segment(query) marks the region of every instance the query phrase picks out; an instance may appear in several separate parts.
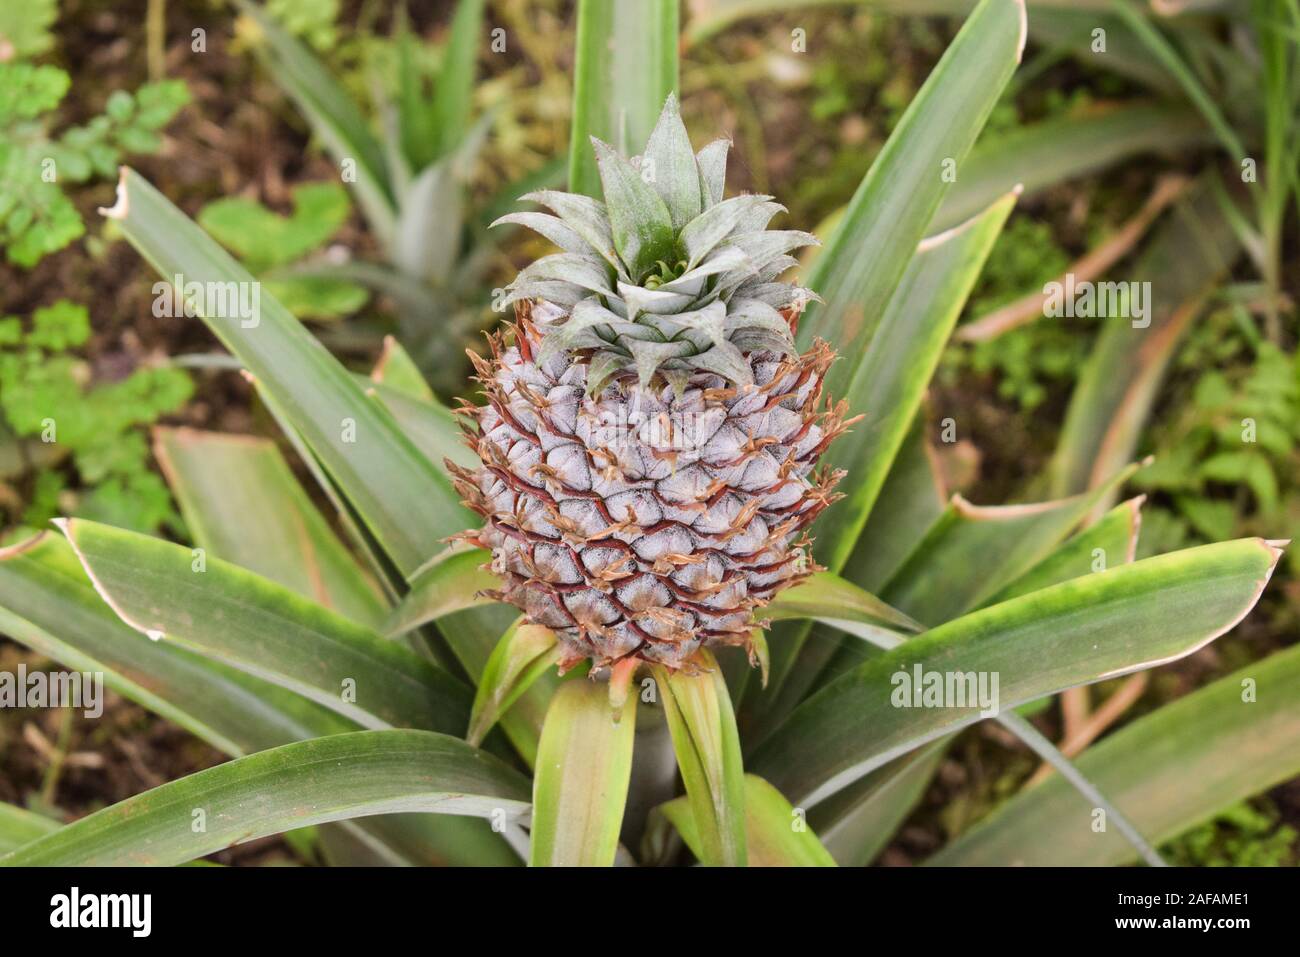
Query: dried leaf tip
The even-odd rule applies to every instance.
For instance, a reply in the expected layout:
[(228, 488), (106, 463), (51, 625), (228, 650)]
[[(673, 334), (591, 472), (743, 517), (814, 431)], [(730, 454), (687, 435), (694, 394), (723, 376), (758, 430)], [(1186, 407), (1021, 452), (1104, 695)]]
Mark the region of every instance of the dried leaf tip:
[(98, 207), (97, 211), (106, 218), (118, 221), (124, 221), (129, 213), (129, 198), (127, 188), (127, 180), (130, 168), (124, 165), (119, 168), (119, 179), (116, 187), (115, 202), (112, 207)]

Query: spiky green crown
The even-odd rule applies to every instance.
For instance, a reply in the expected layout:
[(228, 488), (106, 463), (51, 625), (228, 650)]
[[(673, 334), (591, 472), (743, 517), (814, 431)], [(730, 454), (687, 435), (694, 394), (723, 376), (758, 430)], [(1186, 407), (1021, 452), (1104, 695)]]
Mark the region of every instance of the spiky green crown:
[(762, 194), (722, 199), (729, 141), (716, 140), (694, 154), (674, 96), (670, 95), (637, 164), (593, 136), (605, 203), (571, 192), (539, 191), (521, 197), (550, 208), (556, 215), (535, 212), (511, 213), (496, 222), (523, 224), (564, 250), (525, 267), (507, 289), (506, 302), (540, 300), (556, 304), (564, 313), (536, 323), (543, 339), (541, 360), (558, 351), (592, 350), (587, 385), (593, 394), (624, 370), (634, 370), (641, 385), (649, 386), (657, 373), (680, 390), (695, 371), (712, 372), (739, 386), (753, 382), (747, 351), (768, 350), (784, 355), (796, 352), (791, 327), (781, 311), (800, 308), (812, 294), (803, 288), (774, 280), (795, 263), (790, 251), (818, 242), (810, 233), (767, 229), (768, 222), (785, 208)]

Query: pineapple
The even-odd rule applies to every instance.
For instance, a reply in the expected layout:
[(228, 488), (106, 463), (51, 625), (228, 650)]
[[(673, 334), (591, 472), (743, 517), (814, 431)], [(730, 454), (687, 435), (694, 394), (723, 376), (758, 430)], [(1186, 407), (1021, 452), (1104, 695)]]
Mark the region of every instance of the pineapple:
[(833, 499), (840, 472), (813, 472), (821, 452), (845, 429), (844, 406), (822, 401), (822, 381), (834, 352), (820, 339), (801, 355), (793, 342), (799, 315), (813, 293), (777, 279), (795, 263), (791, 251), (817, 242), (806, 232), (767, 230), (767, 223), (784, 208), (761, 194), (722, 199), (728, 141), (715, 141), (694, 154), (674, 98), (670, 96), (640, 158), (634, 162), (593, 137), (605, 201), (549, 190), (524, 196), (555, 213), (520, 212), (499, 219), (531, 228), (563, 250), (528, 265), (505, 290), (516, 319), (507, 334), (490, 337), (491, 361), (473, 355), (487, 403), (462, 406), (468, 440), (482, 464), (473, 472), (448, 463), (464, 501), (487, 521), (467, 539), (493, 552), (491, 567), (504, 583), (495, 595), (561, 636), (563, 669), (589, 658), (594, 669), (646, 662), (693, 671), (692, 656), (704, 645), (750, 646), (757, 610), (812, 571), (806, 528)]

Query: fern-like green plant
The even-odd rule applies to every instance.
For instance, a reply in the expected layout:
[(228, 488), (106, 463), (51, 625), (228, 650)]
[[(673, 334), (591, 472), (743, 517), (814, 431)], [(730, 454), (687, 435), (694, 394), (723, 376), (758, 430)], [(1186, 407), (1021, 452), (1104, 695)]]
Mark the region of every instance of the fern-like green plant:
[(85, 234), (85, 225), (64, 189), (67, 184), (83, 184), (97, 177), (110, 179), (125, 156), (156, 152), (161, 144), (159, 132), (189, 99), (185, 85), (177, 80), (145, 85), (134, 93), (119, 90), (108, 96), (103, 114), (82, 125), (59, 128), (57, 110), (71, 83), (68, 74), (58, 67), (21, 61), (0, 62), (0, 241), (10, 262), (26, 269)]
[[(145, 429), (163, 415), (177, 411), (193, 393), (189, 378), (183, 371), (169, 366), (137, 369), (121, 381), (94, 384), (87, 363), (76, 355), (91, 335), (86, 307), (63, 300), (34, 312), (28, 323), (15, 316), (0, 319), (0, 480), (10, 483), (12, 493), (0, 508), (0, 524), (43, 525), (59, 514), (73, 514), (144, 532), (182, 528), (165, 485), (151, 468)], [(22, 497), (11, 486), (28, 483), (31, 493)]]
[(326, 243), (345, 224), (351, 208), (346, 191), (341, 184), (327, 182), (302, 184), (293, 189), (293, 211), (287, 216), (279, 215), (253, 200), (238, 198), (219, 199), (204, 206), (198, 214), (198, 223), (221, 243), (239, 256), (242, 262), (265, 282), (268, 291), (296, 316), (306, 319), (333, 319), (348, 316), (360, 309), (370, 298), (369, 291), (359, 283), (319, 272), (295, 274), (295, 266), (304, 259), (327, 257)]

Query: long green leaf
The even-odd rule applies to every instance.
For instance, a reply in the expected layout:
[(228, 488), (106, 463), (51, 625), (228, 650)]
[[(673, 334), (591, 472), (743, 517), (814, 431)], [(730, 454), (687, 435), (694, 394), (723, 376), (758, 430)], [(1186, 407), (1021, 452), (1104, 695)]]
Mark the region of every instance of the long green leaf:
[[(439, 549), (442, 539), (473, 524), (473, 517), (461, 504), (448, 478), (431, 464), (401, 432), (390, 415), (367, 397), (346, 371), (299, 322), (268, 295), (262, 295), (256, 321), (223, 314), (219, 303), (206, 302), (200, 312), (205, 322), (276, 401), (313, 449), (401, 571), (411, 572)], [(244, 269), (179, 210), (136, 173), (124, 167), (116, 206), (104, 213), (119, 222), (127, 238), (168, 282), (181, 275), (186, 283), (222, 283), (225, 290), (239, 290), (250, 296), (260, 287)]]
[(455, 738), (425, 731), (389, 730), (354, 732), (290, 744), (248, 756), (163, 785), (81, 819), (0, 858), (0, 866), (40, 866), (174, 865), (193, 860), (231, 845), (296, 828), (378, 814), (432, 812), (513, 819), (528, 811), (528, 781), (506, 765)]
[(391, 392), (433, 405), (437, 405), (433, 391), (424, 378), (418, 367), (407, 351), (394, 336), (386, 335), (383, 340), (382, 352), (369, 376), (371, 382)]
[[(802, 811), (794, 809), (774, 787), (756, 775), (746, 774), (744, 779), (746, 830), (750, 867), (835, 866), (835, 861), (814, 832), (809, 827)], [(702, 847), (688, 797), (681, 797), (662, 805), (659, 809), (677, 830), (696, 857), (702, 859)]]
[(668, 95), (678, 87), (678, 0), (580, 0), (578, 8), (573, 119), (570, 143), (569, 190), (598, 198), (602, 195), (600, 178), (589, 139), (592, 135), (626, 152), (637, 152), (648, 139)]
[(446, 552), (438, 556), (411, 578), (411, 590), (391, 615), (382, 630), (390, 637), (404, 634), (424, 624), (480, 604), (490, 603), (490, 599), (478, 598), (479, 591), (499, 587), (500, 579), (482, 567), (491, 561), (491, 554), (481, 548)]
[[(1117, 17), (1108, 13), (1111, 0), (1029, 0), (1029, 36), (1041, 46), (1066, 48), (1085, 66), (1096, 66), (1136, 80), (1156, 91), (1169, 92), (1173, 85), (1132, 31)], [(694, 46), (740, 19), (764, 14), (827, 6), (846, 6), (866, 8), (900, 16), (944, 16), (965, 15), (974, 5), (974, 0), (694, 0), (686, 40)], [(1096, 51), (1093, 32), (1096, 28), (1105, 30), (1106, 44), (1104, 52)], [(1217, 7), (1231, 4), (1236, 0), (1211, 0)], [(1198, 0), (1194, 8), (1204, 7), (1206, 0)]]
[[(230, 436), (185, 429), (155, 429), (154, 449), (197, 545), (226, 560), (243, 566), (372, 628), (380, 626), (388, 614), (374, 586), (347, 553), (301, 489), (272, 442), (248, 436)], [(446, 816), (402, 815), (372, 818), (359, 825), (341, 824), (331, 829), (348, 831), (343, 840), (330, 840), (335, 860), (341, 863), (364, 863), (395, 858), (398, 863), (499, 865), (518, 863), (506, 843), (481, 821)], [(413, 386), (422, 384), (400, 347), (389, 341), (381, 368), (389, 377), (414, 376)], [(310, 705), (304, 698), (246, 676), (260, 687), (256, 690), (262, 702), (291, 699), (293, 708)], [(287, 737), (274, 733), (238, 753), (274, 746), (305, 735)], [(333, 733), (339, 720), (331, 711), (320, 709), (328, 720), (317, 733)], [(141, 642), (135, 633), (126, 628), (131, 647), (161, 647), (159, 643)], [(184, 697), (218, 698), (190, 691)]]
[(779, 593), (762, 611), (763, 616), (774, 620), (793, 619), (810, 619), (851, 622), (889, 631), (911, 633), (921, 632), (924, 628), (915, 621), (854, 584), (829, 572), (817, 572), (802, 582)]
[(470, 704), (469, 691), (454, 678), (402, 647), (258, 575), (214, 557), (196, 557), (189, 549), (146, 536), (79, 519), (58, 520), (101, 596), (125, 623), (153, 639), (171, 641), (289, 689), (371, 728), (414, 727), (463, 734)]
[(477, 467), (478, 460), (473, 451), (465, 444), (461, 430), (450, 409), (433, 399), (420, 399), (404, 393), (385, 384), (374, 384), (367, 389), (391, 414), (406, 437), (441, 471), (447, 459), (467, 468)]
[[(817, 258), (806, 283), (826, 301), (812, 304), (800, 323), (799, 342), (804, 347), (818, 336), (834, 344), (868, 340), (874, 334), (890, 299), (949, 186), (952, 172), (960, 177), (960, 167), (1015, 68), (1023, 48), (1025, 23), (1023, 3), (1016, 0), (981, 0), (917, 94), (860, 185), (831, 241)], [(859, 368), (854, 361), (840, 361), (827, 374), (827, 387), (831, 395), (843, 394)]]
[(563, 683), (551, 702), (542, 733), (534, 779), (530, 863), (534, 866), (609, 866), (614, 863), (630, 779), (638, 695), (628, 695), (617, 717), (612, 711), (607, 684), (578, 677)]
[(818, 559), (833, 570), (840, 570), (848, 559), (920, 406), (927, 386), (969, 294), (1017, 198), (1014, 190), (959, 228), (924, 242), (909, 264), (860, 360), (847, 392), (835, 397), (848, 400), (850, 409), (864, 416), (854, 427), (851, 438), (830, 445), (824, 458), (831, 466), (844, 469), (851, 478), (845, 484), (847, 497), (815, 525)]
[[(953, 737), (937, 740), (879, 768), (817, 806), (810, 816), (829, 849), (841, 864), (867, 865), (879, 853), (923, 792)], [(1098, 522), (1068, 540), (1053, 553), (986, 603), (993, 604), (1134, 559), (1142, 496), (1114, 508)], [(842, 673), (869, 657), (861, 645), (845, 647), (827, 674)], [(1095, 550), (1100, 547), (1105, 564), (1099, 569)], [(1046, 698), (1019, 710), (1049, 703)]]
[[(811, 622), (819, 622), (831, 628), (869, 641), (878, 634), (914, 634), (924, 630), (922, 625), (847, 580), (828, 572), (819, 572), (801, 583), (779, 593), (762, 611), (763, 618), (777, 623), (772, 635), (782, 651), (767, 662), (763, 673), (768, 674), (774, 657), (782, 671), (782, 694), (774, 701), (765, 702), (764, 727), (771, 727), (800, 701), (824, 665), (834, 656), (839, 641), (818, 635)], [(819, 640), (809, 640), (815, 634)]]
[[(438, 626), (459, 662), (476, 686), (482, 682), (501, 638), (514, 624), (519, 613), (512, 606), (498, 603), (476, 605), (438, 620)], [(539, 738), (550, 700), (561, 681), (555, 669), (543, 668), (532, 674), (532, 679), (499, 719), (500, 725), (522, 758), (530, 767), (535, 764)]]
[(980, 606), (1011, 581), (1030, 570), (1052, 552), (1110, 490), (1122, 483), (1137, 469), (1130, 467), (1113, 476), (1104, 487), (1069, 498), (1031, 504), (987, 507), (973, 505), (958, 495), (884, 588), (881, 597), (891, 605), (929, 625), (942, 623)]
[(1229, 154), (1234, 163), (1238, 163), (1248, 155), (1236, 132), (1226, 120), (1215, 101), (1173, 46), (1145, 16), (1126, 0), (1112, 0), (1112, 8), (1129, 29), (1133, 31), (1150, 54), (1175, 79), (1190, 102), (1197, 108)]
[(1021, 127), (982, 141), (973, 149), (930, 226), (931, 230), (948, 229), (969, 219), (1016, 185), (1022, 185), (1026, 199), (1051, 186), (1106, 169), (1123, 160), (1147, 153), (1173, 153), (1199, 145), (1207, 139), (1206, 129), (1190, 111), (1163, 103), (1136, 102), (1101, 106), (1080, 114), (1072, 114)]
[(739, 740), (730, 697), (720, 667), (707, 651), (699, 655), (702, 672), (690, 675), (658, 666), (654, 669), (678, 762), (699, 837), (699, 859), (708, 866), (747, 866), (744, 800), (744, 773)]
[(432, 115), (440, 153), (447, 154), (459, 146), (470, 126), (470, 122), (476, 66), (483, 30), (485, 0), (459, 0), (444, 50), (443, 60), (434, 91)]
[(379, 591), (339, 542), (324, 519), (300, 487), (274, 444), (264, 439), (184, 429), (159, 428), (154, 431), (154, 453), (172, 489), (196, 545), (225, 560), (249, 569), (361, 624), (376, 628), (388, 614)]
[[(848, 437), (827, 449), (828, 464), (846, 470), (849, 477), (842, 485), (847, 496), (815, 524), (816, 557), (833, 571), (841, 571), (858, 547), (882, 560), (878, 552), (911, 546), (906, 537), (862, 541), (862, 534), (908, 435), (917, 429), (916, 422), (926, 387), (979, 272), (1014, 203), (1014, 191), (960, 227), (925, 241), (913, 256), (877, 330), (867, 346), (845, 396), (851, 410), (863, 415)], [(767, 725), (787, 713), (801, 698), (834, 648), (833, 641), (810, 647), (808, 624), (782, 627), (774, 645), (771, 688), (776, 697), (768, 703)], [(910, 489), (909, 494), (925, 493), (926, 485)], [(904, 530), (890, 529), (891, 536)]]
[(0, 854), (7, 853), (59, 828), (59, 822), (23, 809), (8, 803), (0, 802)]
[[(1300, 698), (1294, 691), (1300, 683), (1300, 646), (1271, 655), (1135, 721), (1083, 752), (1075, 765), (1113, 799), (1129, 809), (1136, 825), (1159, 841), (1168, 840), (1233, 804), (1300, 774)], [(1111, 829), (1097, 831), (1095, 810), (1080, 800), (1067, 783), (1055, 776), (1021, 793), (926, 863), (950, 865), (1059, 865), (1096, 866), (1126, 864), (1134, 858), (1131, 847)]]
[[(699, 43), (743, 19), (801, 9), (842, 6), (863, 7), (895, 15), (930, 16), (965, 14), (975, 5), (975, 0), (693, 0), (691, 5), (692, 17), (686, 37), (691, 43)], [(1028, 0), (1036, 10), (1069, 7), (1092, 12), (1106, 10), (1110, 0)]]
[(1135, 559), (1141, 517), (1139, 512), (1146, 496), (1138, 496), (1113, 508), (1095, 523), (1067, 540), (1051, 554), (982, 603), (996, 604), (1087, 574), (1103, 570), (1115, 564), (1132, 563)]
[(383, 148), (373, 134), (361, 110), (310, 49), (285, 30), (258, 5), (247, 0), (235, 0), (239, 8), (257, 24), (261, 37), (254, 50), (274, 80), (295, 103), (307, 122), (345, 173), (350, 171), (360, 206), (381, 244), (387, 249), (393, 242), (396, 218), (393, 190), (387, 176)]
[(44, 532), (36, 539), (0, 552), (0, 627), (7, 635), (71, 669), (104, 673), (106, 686), (171, 721), (227, 754), (238, 756), (303, 738), (355, 730), (357, 726), (340, 715), (277, 686), (167, 642), (148, 642), (118, 618), (95, 591), (66, 538)]
[[(973, 148), (927, 229), (931, 234), (954, 228), (979, 213), (1007, 192), (1020, 185), (1023, 199), (1031, 199), (1046, 188), (1109, 168), (1122, 160), (1148, 153), (1177, 154), (1207, 141), (1211, 136), (1197, 116), (1188, 109), (1166, 103), (1136, 102), (1102, 104), (1000, 133), (997, 137), (983, 139)], [(826, 240), (845, 216), (843, 208), (825, 218), (817, 233)]]
[(1169, 211), (1128, 279), (1149, 284), (1144, 327), (1124, 318), (1107, 319), (1075, 387), (1049, 471), (1052, 495), (1068, 495), (1094, 486), (1131, 457), (1173, 352), (1213, 289), (1228, 272), (1241, 247), (1207, 183), (1203, 181)]
[(561, 650), (556, 633), (542, 626), (520, 622), (515, 622), (502, 637), (479, 678), (466, 740), (475, 746), (525, 692), (547, 671), (557, 666)]
[(942, 739), (919, 748), (871, 772), (816, 806), (809, 815), (825, 846), (841, 866), (868, 866), (887, 845), (910, 811), (922, 797), (945, 752), (949, 739)]
[(887, 583), (918, 542), (944, 511), (948, 503), (947, 490), (939, 474), (926, 435), (925, 411), (921, 410), (916, 417), (896, 456), (853, 552), (840, 572), (844, 577), (871, 591), (877, 590)]
[[(102, 673), (107, 687), (185, 729), (226, 754), (237, 757), (301, 739), (355, 731), (360, 726), (326, 708), (281, 687), (167, 642), (148, 642), (116, 616), (95, 591), (67, 540), (44, 532), (32, 542), (0, 552), (0, 632), (73, 670)], [(355, 840), (396, 863), (507, 865), (519, 862), (493, 831), (480, 821), (424, 815), (391, 815), (333, 826), (351, 831)]]
[(844, 674), (798, 708), (754, 755), (753, 768), (798, 803), (814, 804), (895, 757), (980, 719), (980, 705), (915, 709), (895, 706), (891, 698), (899, 689), (897, 675), (911, 675), (915, 665), (927, 672), (984, 674), (989, 681), (998, 676), (997, 707), (1002, 711), (1070, 687), (1150, 667), (1187, 655), (1233, 627), (1254, 606), (1282, 551), (1277, 545), (1258, 539), (1244, 539), (1173, 553), (1063, 583), (950, 621)]

